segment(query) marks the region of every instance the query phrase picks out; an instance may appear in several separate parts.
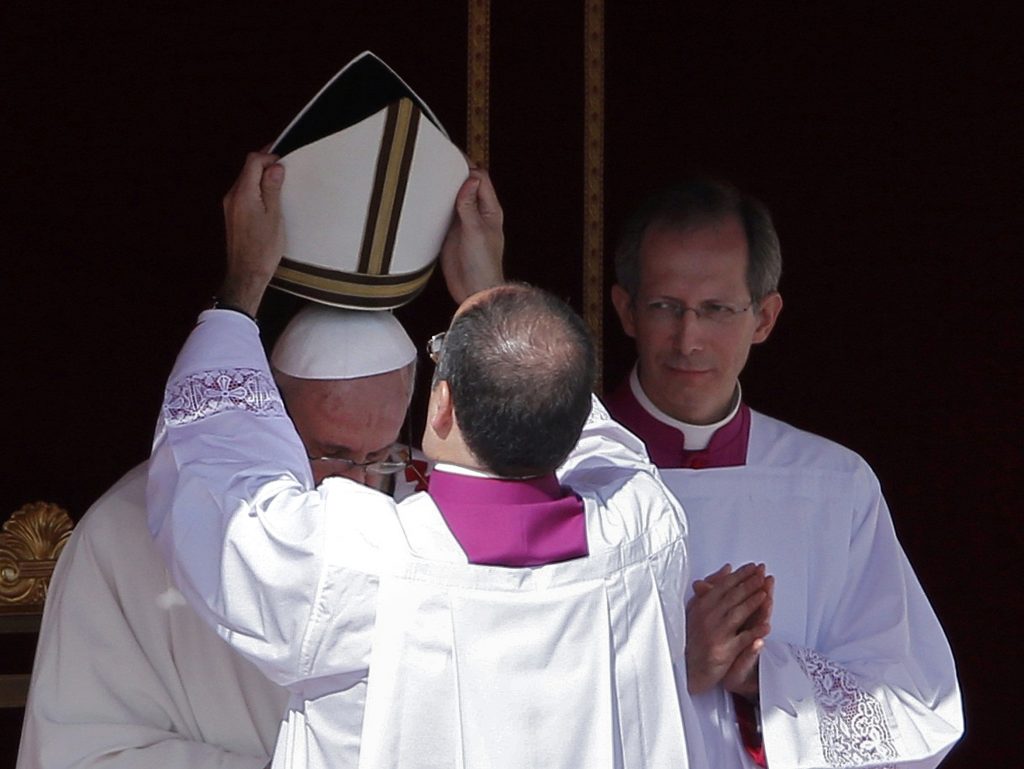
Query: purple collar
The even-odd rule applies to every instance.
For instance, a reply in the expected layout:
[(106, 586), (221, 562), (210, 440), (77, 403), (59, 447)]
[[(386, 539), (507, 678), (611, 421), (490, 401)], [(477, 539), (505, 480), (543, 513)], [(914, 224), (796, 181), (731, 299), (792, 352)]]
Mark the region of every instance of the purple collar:
[(471, 477), (435, 469), (430, 474), (428, 492), (471, 563), (515, 567), (542, 565), (582, 557), (588, 554), (583, 502), (570, 491), (562, 488), (554, 474), (526, 480), (517, 480)]
[(644, 441), (654, 464), (661, 468), (688, 468), (697, 469), (742, 466), (746, 465), (750, 425), (750, 409), (742, 403), (735, 416), (715, 432), (706, 448), (701, 450), (686, 450), (683, 432), (659, 420), (647, 411), (637, 400), (632, 391), (628, 378), (604, 400), (610, 414)]

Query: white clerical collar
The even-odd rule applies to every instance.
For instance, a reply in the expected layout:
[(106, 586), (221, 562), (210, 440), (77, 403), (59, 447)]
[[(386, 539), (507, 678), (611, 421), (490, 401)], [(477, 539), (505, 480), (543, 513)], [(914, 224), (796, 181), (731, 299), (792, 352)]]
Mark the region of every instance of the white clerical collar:
[(509, 480), (529, 480), (534, 478), (543, 477), (535, 475), (509, 477), (448, 463), (440, 462), (435, 464), (434, 469), (440, 471), (463, 476), (488, 479)]
[(444, 462), (438, 462), (434, 467), (435, 470), (449, 473), (459, 475), (477, 478), (499, 478), (496, 475), (478, 470)]
[(731, 421), (737, 414), (742, 399), (741, 384), (737, 381), (732, 407), (727, 415), (722, 419), (712, 424), (706, 425), (696, 425), (680, 421), (666, 414), (651, 402), (644, 392), (638, 378), (637, 366), (634, 366), (629, 378), (629, 382), (632, 393), (639, 403), (648, 413), (659, 421), (672, 427), (682, 432), (684, 436), (684, 446), (686, 450), (701, 450), (706, 449), (716, 431)]

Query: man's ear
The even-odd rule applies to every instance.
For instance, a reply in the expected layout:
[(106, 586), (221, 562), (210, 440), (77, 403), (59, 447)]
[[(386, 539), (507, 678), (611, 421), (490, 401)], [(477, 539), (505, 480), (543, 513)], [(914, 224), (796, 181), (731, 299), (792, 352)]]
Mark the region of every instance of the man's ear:
[(446, 439), (452, 428), (454, 421), (454, 414), (450, 388), (447, 381), (442, 380), (434, 387), (430, 397), (428, 420), (432, 431), (442, 440)]
[(636, 332), (634, 310), (632, 298), (626, 290), (618, 284), (614, 284), (611, 289), (611, 300), (618, 316), (624, 332), (630, 337), (636, 337)]
[(770, 334), (782, 310), (783, 302), (780, 292), (772, 292), (766, 296), (758, 303), (756, 316), (757, 324), (752, 340), (754, 344), (760, 343), (766, 340)]

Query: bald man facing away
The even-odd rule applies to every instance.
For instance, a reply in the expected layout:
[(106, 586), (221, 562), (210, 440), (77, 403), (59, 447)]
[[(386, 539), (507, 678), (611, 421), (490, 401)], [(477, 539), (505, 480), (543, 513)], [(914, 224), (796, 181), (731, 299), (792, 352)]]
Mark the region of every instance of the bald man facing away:
[[(682, 657), (685, 620), (682, 597), (687, 577), (685, 519), (633, 437), (612, 422), (590, 394), (595, 371), (594, 350), (582, 320), (560, 301), (530, 286), (505, 285), (467, 296), (446, 333), (431, 349), (438, 363), (428, 407), (424, 451), (436, 464), (428, 491), (400, 502), (339, 477), (314, 487), (305, 476), (307, 453), (281, 405), (254, 324), (241, 313), (214, 309), (202, 315), (171, 373), (150, 469), (150, 529), (185, 597), (221, 636), (292, 693), (273, 767), (525, 767), (705, 766), (699, 738), (691, 739), (692, 714)], [(274, 200), (282, 172), (271, 156), (252, 156), (238, 184), (238, 224), (263, 234), (229, 255), (225, 286), (243, 311), (256, 309), (281, 254)], [(236, 377), (238, 398), (188, 398), (210, 376)]]

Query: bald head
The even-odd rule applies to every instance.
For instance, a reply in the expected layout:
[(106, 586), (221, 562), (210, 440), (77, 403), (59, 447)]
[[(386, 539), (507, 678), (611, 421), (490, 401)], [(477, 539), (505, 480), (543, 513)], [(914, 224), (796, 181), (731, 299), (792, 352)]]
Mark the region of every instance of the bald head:
[(509, 284), (475, 295), (461, 306), (447, 333), (434, 381), (435, 388), (442, 382), (447, 383), (461, 436), (467, 446), (488, 470), (505, 477), (523, 477), (551, 472), (563, 461), (576, 442), (589, 412), (596, 367), (594, 348), (583, 321), (566, 304), (546, 292), (525, 285)]

